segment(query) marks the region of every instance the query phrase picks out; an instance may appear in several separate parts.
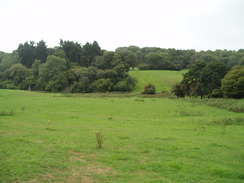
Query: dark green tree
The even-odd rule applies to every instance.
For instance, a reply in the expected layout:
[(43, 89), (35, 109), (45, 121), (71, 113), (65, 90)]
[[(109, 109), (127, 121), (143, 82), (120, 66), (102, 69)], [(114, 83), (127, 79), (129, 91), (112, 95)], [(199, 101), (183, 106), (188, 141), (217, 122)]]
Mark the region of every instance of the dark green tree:
[(81, 57), (82, 61), (82, 66), (85, 67), (89, 67), (91, 66), (93, 61), (96, 56), (101, 56), (101, 54), (102, 52), (100, 47), (96, 41), (95, 40), (92, 44), (87, 42), (82, 48), (82, 53)]
[(45, 42), (42, 40), (38, 42), (36, 48), (36, 59), (42, 60), (41, 61), (42, 63), (46, 62), (46, 61), (48, 54), (48, 49)]
[(82, 52), (82, 48), (80, 44), (76, 42), (76, 43), (72, 41), (63, 41), (61, 38), (60, 43), (60, 49), (64, 51), (65, 54), (68, 59), (69, 62), (76, 62), (80, 65), (82, 65), (82, 59), (81, 61)]
[(226, 74), (224, 78), (222, 80), (222, 85), (221, 90), (224, 96), (230, 98), (238, 98), (236, 99), (244, 98), (244, 68), (243, 66), (239, 66), (234, 68)]
[(30, 73), (28, 69), (26, 68), (28, 67), (26, 67), (21, 64), (15, 64), (11, 66), (9, 70), (9, 78), (14, 82), (16, 86), (20, 85)]
[(39, 89), (45, 89), (47, 84), (51, 81), (53, 82), (55, 81), (57, 76), (61, 73), (65, 71), (66, 71), (67, 67), (67, 63), (65, 59), (58, 57), (57, 57), (53, 55), (49, 55), (47, 58), (47, 59), (46, 63), (42, 64), (39, 70), (39, 81), (38, 85)]
[(114, 86), (114, 90), (117, 91), (128, 92), (132, 90), (135, 86), (137, 82), (138, 81), (134, 78), (130, 76), (127, 76), (127, 77), (122, 80), (121, 80), (115, 84), (117, 85)]
[(214, 89), (220, 89), (221, 85), (221, 80), (225, 75), (228, 71), (227, 67), (222, 63), (218, 62), (209, 62), (203, 69), (200, 75), (199, 81), (201, 86), (201, 93), (202, 95), (206, 95), (209, 97), (211, 97)]
[(205, 62), (196, 62), (196, 63), (192, 65), (187, 73), (183, 75), (183, 79), (180, 84), (182, 86), (180, 86), (183, 91), (185, 95), (190, 96), (200, 96), (202, 97), (204, 95), (201, 88), (201, 84), (200, 79), (202, 72), (203, 69), (205, 68), (206, 64)]
[(39, 70), (41, 65), (41, 61), (37, 59), (35, 59), (32, 65), (32, 72), (35, 77), (38, 78), (39, 74)]
[(173, 85), (171, 91), (173, 94), (179, 98), (184, 98), (185, 96), (184, 92), (181, 88), (181, 87), (180, 83), (177, 83)]
[(36, 58), (36, 49), (35, 44), (32, 40), (30, 43), (26, 42), (23, 44), (19, 44), (17, 51), (19, 56), (20, 62), (23, 65), (29, 68), (33, 65), (32, 64)]
[(112, 83), (110, 79), (109, 78), (105, 79), (106, 78), (100, 78), (102, 79), (95, 80), (91, 85), (92, 91), (97, 92), (104, 92), (111, 91), (112, 89)]

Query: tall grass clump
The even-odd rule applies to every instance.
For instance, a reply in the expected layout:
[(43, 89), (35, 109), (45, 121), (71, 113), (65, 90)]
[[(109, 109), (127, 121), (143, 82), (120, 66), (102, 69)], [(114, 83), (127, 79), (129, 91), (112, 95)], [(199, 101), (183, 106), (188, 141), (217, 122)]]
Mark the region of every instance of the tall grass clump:
[(240, 117), (235, 117), (237, 118), (225, 118), (214, 120), (211, 121), (211, 124), (222, 125), (229, 125), (227, 126), (232, 125), (244, 125), (244, 118)]
[(242, 113), (244, 112), (244, 100), (225, 99), (211, 99), (206, 101), (206, 105), (215, 107), (231, 111), (233, 112)]
[(16, 113), (12, 110), (8, 111), (3, 110), (1, 111), (0, 112), (0, 116), (12, 116)]
[(97, 133), (96, 134), (97, 145), (98, 149), (101, 149), (103, 146), (104, 140), (104, 136), (99, 132)]

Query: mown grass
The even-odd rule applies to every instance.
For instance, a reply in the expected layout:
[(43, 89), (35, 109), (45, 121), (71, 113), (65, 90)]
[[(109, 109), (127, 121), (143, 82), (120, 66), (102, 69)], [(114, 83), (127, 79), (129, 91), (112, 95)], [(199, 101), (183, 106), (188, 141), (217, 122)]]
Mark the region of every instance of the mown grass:
[[(89, 97), (81, 95), (66, 96), (62, 94), (57, 94), (7, 90), (0, 90), (0, 111), (15, 111), (15, 115), (0, 116), (0, 139), (1, 149), (0, 178), (1, 182), (135, 182), (163, 182), (167, 183), (174, 182), (196, 182), (241, 183), (244, 179), (243, 167), (244, 163), (244, 152), (243, 143), (244, 135), (243, 114), (205, 105), (177, 99), (128, 97), (124, 96), (104, 97)], [(96, 134), (101, 133), (103, 137), (103, 145), (98, 149)]]
[(184, 73), (188, 72), (186, 70), (178, 71), (157, 70), (159, 71), (152, 70), (154, 71), (150, 70), (144, 71), (136, 70), (134, 71), (130, 71), (129, 74), (130, 75), (134, 77), (138, 80), (138, 82), (134, 90), (133, 89), (133, 93), (140, 93), (144, 90), (144, 86), (150, 83), (155, 85), (157, 94), (158, 93), (162, 93), (162, 91), (170, 91), (173, 84), (181, 81), (183, 77), (183, 73)]

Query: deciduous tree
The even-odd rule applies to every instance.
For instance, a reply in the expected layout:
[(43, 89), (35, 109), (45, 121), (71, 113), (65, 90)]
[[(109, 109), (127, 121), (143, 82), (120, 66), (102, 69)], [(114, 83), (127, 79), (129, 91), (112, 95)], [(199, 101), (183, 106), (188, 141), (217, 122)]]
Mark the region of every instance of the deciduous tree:
[(226, 74), (224, 78), (222, 80), (222, 85), (221, 90), (223, 94), (225, 97), (234, 98), (244, 98), (244, 68), (243, 66), (239, 66), (234, 68)]

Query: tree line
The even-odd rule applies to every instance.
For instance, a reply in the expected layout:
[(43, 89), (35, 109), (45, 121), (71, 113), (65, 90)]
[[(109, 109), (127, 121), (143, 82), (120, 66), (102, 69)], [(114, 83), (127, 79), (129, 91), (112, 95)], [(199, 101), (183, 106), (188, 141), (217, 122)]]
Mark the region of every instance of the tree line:
[(178, 70), (187, 69), (193, 64), (199, 62), (203, 62), (207, 63), (212, 62), (219, 62), (225, 64), (229, 70), (236, 65), (244, 65), (244, 50), (242, 49), (235, 51), (227, 50), (203, 51), (187, 50), (167, 49), (160, 48), (154, 47), (148, 47), (140, 48), (136, 46), (130, 46), (128, 47), (120, 47), (116, 49), (116, 52), (121, 54), (126, 63), (132, 68), (137, 67), (141, 70)]
[(19, 44), (18, 48), (10, 54), (2, 52), (0, 54), (0, 88), (15, 89), (27, 89), (43, 91), (62, 92), (60, 91), (75, 92), (95, 92), (118, 91), (130, 91), (136, 85), (136, 80), (128, 75), (129, 68), (119, 53), (111, 51), (102, 50), (96, 41), (92, 43), (87, 43), (83, 46), (77, 42), (60, 40), (59, 46), (54, 48), (47, 48), (46, 44), (43, 40), (35, 44), (33, 41)]
[(71, 41), (65, 41), (61, 39), (59, 45), (53, 48), (48, 48), (43, 40), (36, 43), (32, 41), (19, 44), (18, 48), (11, 53), (0, 52), (0, 88), (17, 89), (27, 89), (45, 91), (60, 92), (64, 91), (71, 92), (95, 92), (118, 91), (131, 91), (136, 84), (136, 80), (127, 74), (130, 69), (138, 68), (141, 70), (176, 70), (189, 69), (189, 72), (185, 74), (182, 82), (174, 87), (174, 91), (177, 96), (216, 96), (220, 94), (221, 82), (223, 78), (235, 65), (244, 66), (244, 50), (233, 51), (227, 50), (203, 51), (188, 50), (166, 49), (154, 47), (147, 47), (141, 48), (136, 46), (120, 47), (113, 51), (102, 50), (96, 41), (82, 45), (79, 43)]

